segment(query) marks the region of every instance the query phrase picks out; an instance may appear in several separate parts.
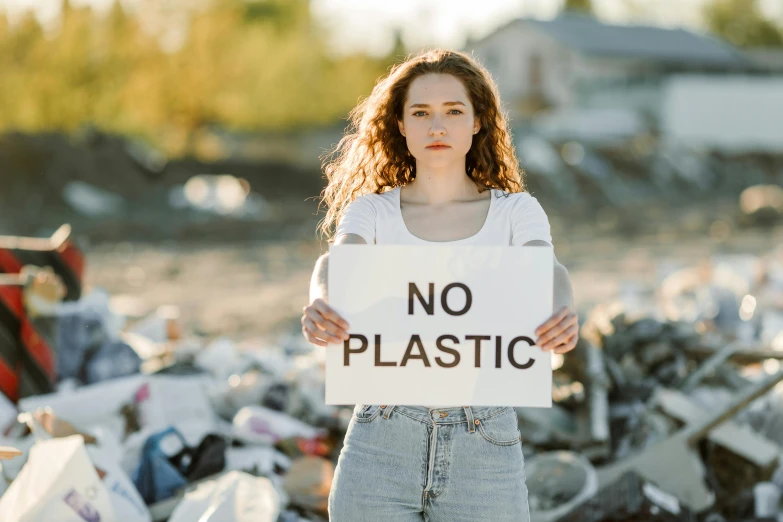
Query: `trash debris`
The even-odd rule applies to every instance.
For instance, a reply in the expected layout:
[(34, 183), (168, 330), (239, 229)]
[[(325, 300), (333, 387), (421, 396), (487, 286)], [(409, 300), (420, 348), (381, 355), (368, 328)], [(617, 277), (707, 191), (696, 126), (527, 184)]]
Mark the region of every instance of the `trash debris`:
[(63, 198), (72, 208), (80, 213), (91, 217), (108, 216), (112, 216), (120, 214), (124, 211), (125, 203), (124, 199), (118, 195), (81, 181), (71, 181), (66, 184), (63, 189)]
[(755, 514), (756, 518), (777, 518), (781, 495), (781, 490), (777, 485), (771, 482), (759, 482), (753, 487)]
[[(135, 484), (147, 504), (152, 504), (170, 498), (186, 485), (187, 481), (181, 470), (171, 461), (173, 456), (187, 447), (187, 442), (174, 427), (148, 437), (144, 445), (141, 460), (137, 471), (133, 478)], [(174, 438), (175, 450), (164, 448), (164, 443), (170, 442)]]
[(574, 508), (594, 496), (598, 489), (598, 481), (595, 469), (585, 457), (569, 452), (560, 451), (539, 454), (527, 461), (525, 467), (526, 479), (529, 495), (529, 505), (532, 519), (542, 522), (555, 522)]
[(17, 457), (22, 456), (23, 452), (17, 448), (2, 446), (0, 446), (0, 460), (9, 460)]
[[(324, 405), (324, 353), (295, 338), (236, 340), (230, 336), (210, 337), (185, 327), (184, 308), (139, 305), (118, 307), (106, 291), (96, 288), (79, 297), (39, 307), (57, 321), (57, 380), (49, 393), (14, 399), (0, 397), (0, 438), (2, 465), (0, 476), (0, 507), (21, 506), (21, 520), (35, 520), (50, 507), (48, 484), (37, 484), (28, 500), (21, 491), (48, 444), (79, 439), (82, 449), (61, 452), (64, 458), (83, 452), (109, 504), (94, 503), (81, 488), (63, 507), (98, 510), (102, 520), (128, 520), (132, 522), (203, 520), (235, 522), (249, 518), (279, 522), (321, 522), (328, 517), (328, 496), (339, 451), (353, 408)], [(620, 301), (595, 306), (582, 323), (579, 344), (569, 356), (553, 359), (553, 408), (517, 409), (533, 521), (685, 520), (721, 521), (771, 519), (778, 515), (783, 476), (783, 386), (779, 386), (783, 357), (783, 247), (764, 257), (733, 255), (713, 256), (692, 267), (672, 265), (659, 273), (657, 294), (628, 282), (621, 284)], [(601, 147), (572, 144), (565, 148), (530, 142), (527, 146), (540, 149), (542, 168), (569, 160), (575, 172), (589, 172), (595, 189), (609, 201), (635, 189), (633, 180), (611, 187), (613, 176), (619, 176), (618, 159), (607, 160)]]
[(49, 520), (67, 522), (121, 521), (114, 509), (110, 496), (86, 450), (81, 435), (38, 442), (33, 446), (27, 463), (0, 500), (0, 520), (7, 522), (28, 522)]
[(151, 522), (151, 516), (149, 510), (140, 494), (129, 477), (121, 467), (119, 460), (119, 447), (109, 445), (99, 438), (98, 444), (85, 446), (103, 483), (110, 495), (110, 499), (118, 519), (124, 522)]
[[(769, 391), (783, 379), (783, 370), (751, 385), (738, 396), (731, 403), (712, 415), (691, 422), (668, 439), (654, 444), (643, 451), (624, 460), (598, 469), (599, 483), (603, 485), (613, 482), (626, 471), (633, 471), (674, 495), (684, 504), (696, 512), (704, 511), (713, 505), (716, 495), (705, 486), (705, 466), (692, 447), (719, 425), (760, 396)], [(677, 473), (672, 473), (672, 469), (677, 469)]]
[(308, 509), (314, 510), (323, 514), (327, 514), (328, 504), (328, 498), (331, 487), (335, 465), (330, 461), (316, 456), (305, 456), (293, 461), (283, 480), (283, 487), (290, 497), (292, 504)]
[(186, 208), (191, 208), (195, 210), (240, 218), (261, 220), (268, 216), (267, 202), (260, 194), (252, 192), (250, 185), (246, 180), (225, 174), (220, 175), (202, 174), (190, 178), (184, 185), (171, 188), (169, 195), (169, 202), (172, 207), (181, 209)]
[(313, 439), (323, 434), (323, 430), (311, 426), (285, 414), (259, 406), (248, 406), (240, 410), (235, 417), (233, 423), (233, 437), (248, 444), (274, 444), (281, 440), (296, 437), (307, 439)]
[(756, 185), (749, 187), (742, 191), (739, 198), (739, 211), (738, 221), (741, 226), (767, 226), (776, 224), (783, 220), (783, 190), (779, 185)]
[(270, 480), (263, 477), (257, 477), (237, 471), (232, 471), (215, 478), (199, 483), (195, 489), (186, 493), (182, 501), (171, 515), (169, 522), (189, 522), (197, 520), (201, 522), (277, 522), (280, 511), (280, 496)]
[(617, 478), (615, 482), (602, 488), (597, 495), (581, 505), (559, 520), (565, 522), (639, 521), (670, 522), (688, 522), (697, 520), (693, 513), (680, 503), (676, 497), (664, 491), (632, 472), (627, 472)]

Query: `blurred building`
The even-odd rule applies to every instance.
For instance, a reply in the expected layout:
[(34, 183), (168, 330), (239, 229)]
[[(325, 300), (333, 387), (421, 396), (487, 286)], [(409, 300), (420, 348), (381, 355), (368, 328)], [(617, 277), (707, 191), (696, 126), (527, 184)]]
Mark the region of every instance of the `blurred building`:
[(552, 20), (516, 19), (483, 39), (469, 44), (468, 48), (488, 69), (496, 81), (506, 108), (516, 125), (529, 125), (543, 137), (556, 141), (576, 140), (587, 143), (621, 143), (636, 136), (655, 133), (672, 145), (713, 148), (735, 152), (783, 152), (783, 57), (779, 51), (764, 50), (754, 54), (745, 52), (720, 39), (684, 30), (638, 25), (627, 26), (606, 24), (589, 15), (565, 13)]
[(684, 30), (637, 25), (627, 26), (605, 24), (588, 15), (565, 13), (551, 20), (517, 19), (500, 28), (486, 38), (470, 44), (470, 48), (492, 73), (510, 112), (518, 116), (533, 115), (541, 109), (571, 107), (594, 107), (631, 108), (655, 116), (658, 110), (662, 82), (670, 75), (686, 72), (717, 74), (753, 71), (758, 67), (739, 50), (724, 41)]

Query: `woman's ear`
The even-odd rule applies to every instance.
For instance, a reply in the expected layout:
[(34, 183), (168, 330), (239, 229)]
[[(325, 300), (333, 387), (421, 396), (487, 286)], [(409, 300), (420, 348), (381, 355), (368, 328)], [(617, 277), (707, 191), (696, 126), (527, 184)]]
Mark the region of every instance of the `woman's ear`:
[(398, 125), (400, 132), (403, 135), (401, 136), (405, 136), (404, 129), (404, 127), (402, 121), (398, 120)]

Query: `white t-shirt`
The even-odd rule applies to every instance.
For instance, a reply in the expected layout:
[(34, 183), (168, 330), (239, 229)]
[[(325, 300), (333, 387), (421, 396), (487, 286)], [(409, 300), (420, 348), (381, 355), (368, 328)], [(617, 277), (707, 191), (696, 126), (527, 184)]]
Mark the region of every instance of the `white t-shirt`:
[(451, 244), (493, 246), (507, 245), (520, 246), (531, 240), (542, 240), (552, 245), (549, 222), (546, 214), (536, 198), (526, 192), (510, 193), (491, 188), (490, 206), (486, 220), (480, 231), (473, 236), (456, 241), (434, 242), (419, 238), (409, 232), (402, 217), (400, 203), (400, 186), (381, 194), (370, 193), (358, 197), (347, 206), (337, 227), (335, 237), (345, 233), (359, 234), (368, 244), (410, 245), (423, 244)]
[[(404, 245), (449, 244), (493, 246), (507, 245), (520, 246), (532, 240), (542, 240), (552, 245), (549, 222), (545, 212), (536, 199), (527, 192), (517, 193), (509, 193), (495, 189), (491, 189), (490, 207), (483, 227), (473, 236), (456, 241), (434, 242), (419, 238), (409, 232), (402, 217), (400, 203), (400, 186), (381, 194), (370, 193), (358, 197), (347, 206), (337, 227), (335, 237), (347, 233), (360, 235), (368, 244)], [(426, 406), (432, 408), (444, 408), (440, 406)]]

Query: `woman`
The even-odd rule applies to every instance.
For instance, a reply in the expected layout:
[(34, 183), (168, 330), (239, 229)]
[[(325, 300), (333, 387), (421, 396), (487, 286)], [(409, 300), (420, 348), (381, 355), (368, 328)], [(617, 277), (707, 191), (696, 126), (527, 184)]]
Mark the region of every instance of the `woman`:
[[(329, 209), (320, 229), (328, 236), (335, 225), (334, 244), (381, 244), (552, 245), (548, 220), (541, 206), (525, 189), (496, 87), (487, 71), (467, 54), (436, 49), (398, 64), (351, 113), (352, 129), (334, 150), (336, 158), (325, 167), (328, 179), (323, 200)], [(515, 409), (508, 407), (462, 407), (434, 408), (422, 406), (356, 405), (338, 462), (329, 499), (330, 519), (336, 522), (372, 521), (529, 521), (523, 459)], [(327, 253), (317, 261), (311, 284), (311, 303), (304, 308), (302, 332), (311, 343), (322, 346), (347, 339), (349, 326), (327, 303)], [(537, 346), (562, 354), (576, 347), (578, 329), (567, 272), (555, 261), (555, 314), (536, 330)]]

